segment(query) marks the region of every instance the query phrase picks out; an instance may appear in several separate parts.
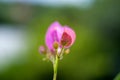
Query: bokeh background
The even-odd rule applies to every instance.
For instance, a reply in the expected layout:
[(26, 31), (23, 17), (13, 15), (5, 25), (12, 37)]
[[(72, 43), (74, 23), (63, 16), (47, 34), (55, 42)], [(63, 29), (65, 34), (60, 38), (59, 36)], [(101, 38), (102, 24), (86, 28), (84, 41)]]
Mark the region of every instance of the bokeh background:
[(70, 55), (65, 55), (63, 60), (59, 62), (58, 75), (58, 80), (113, 80), (115, 76), (119, 73), (120, 69), (120, 13), (120, 0), (0, 0), (0, 80), (52, 80), (53, 70), (51, 62), (42, 61), (43, 56), (39, 54), (38, 49), (40, 45), (45, 45), (45, 34), (47, 29), (51, 23), (55, 21), (59, 21), (63, 25), (68, 25), (75, 30), (77, 36), (75, 44), (70, 48)]

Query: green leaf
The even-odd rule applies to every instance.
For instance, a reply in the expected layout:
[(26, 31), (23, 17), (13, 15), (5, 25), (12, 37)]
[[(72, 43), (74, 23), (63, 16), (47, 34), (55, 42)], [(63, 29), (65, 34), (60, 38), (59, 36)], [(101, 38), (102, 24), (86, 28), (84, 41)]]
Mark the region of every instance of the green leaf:
[(114, 80), (120, 80), (120, 72), (115, 78)]

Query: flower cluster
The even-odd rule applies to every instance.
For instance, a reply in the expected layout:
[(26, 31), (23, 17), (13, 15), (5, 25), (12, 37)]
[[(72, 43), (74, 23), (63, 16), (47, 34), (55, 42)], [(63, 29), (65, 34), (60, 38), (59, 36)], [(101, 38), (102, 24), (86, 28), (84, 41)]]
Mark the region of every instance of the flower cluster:
[(56, 55), (59, 57), (60, 60), (66, 52), (67, 55), (69, 53), (69, 49), (70, 47), (75, 41), (76, 36), (75, 33), (70, 27), (66, 26), (62, 26), (58, 23), (60, 22), (55, 21), (57, 22), (53, 22), (48, 29), (45, 37), (45, 41), (47, 48), (43, 46), (40, 46), (39, 50), (40, 52), (41, 53), (46, 55), (47, 59), (51, 60), (53, 63)]

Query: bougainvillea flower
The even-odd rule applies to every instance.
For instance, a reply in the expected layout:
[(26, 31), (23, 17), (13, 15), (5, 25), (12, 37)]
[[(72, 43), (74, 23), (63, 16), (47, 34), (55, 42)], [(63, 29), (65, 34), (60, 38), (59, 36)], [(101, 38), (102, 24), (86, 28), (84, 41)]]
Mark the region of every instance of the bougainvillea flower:
[(53, 46), (54, 42), (58, 42), (59, 46), (64, 46), (66, 48), (70, 47), (74, 42), (76, 37), (75, 33), (70, 27), (66, 26), (62, 26), (58, 23), (60, 22), (55, 22), (51, 24), (47, 31), (45, 39), (47, 41), (45, 41), (48, 48), (52, 51), (54, 51), (54, 50)]

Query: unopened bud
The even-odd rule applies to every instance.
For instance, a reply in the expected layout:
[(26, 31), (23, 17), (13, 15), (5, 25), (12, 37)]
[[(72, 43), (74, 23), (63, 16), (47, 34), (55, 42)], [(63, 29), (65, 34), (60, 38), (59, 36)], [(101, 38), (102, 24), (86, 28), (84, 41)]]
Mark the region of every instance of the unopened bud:
[(71, 53), (70, 52), (70, 49), (66, 49), (64, 53), (67, 54)]
[(58, 42), (55, 41), (53, 44), (54, 49), (58, 49), (59, 46)]
[(46, 54), (46, 50), (44, 46), (40, 46), (39, 48), (39, 52), (42, 54)]

